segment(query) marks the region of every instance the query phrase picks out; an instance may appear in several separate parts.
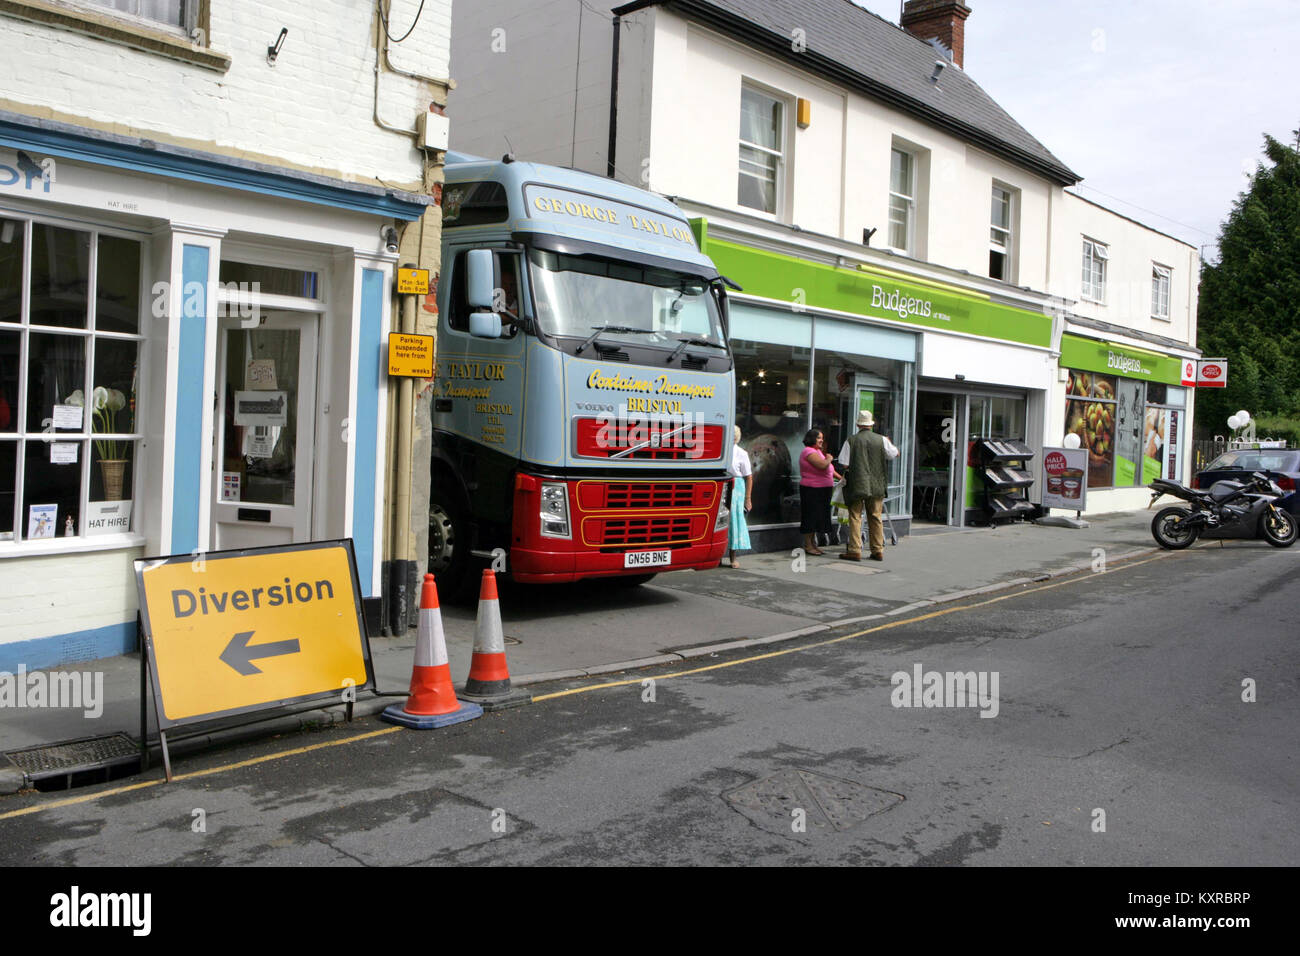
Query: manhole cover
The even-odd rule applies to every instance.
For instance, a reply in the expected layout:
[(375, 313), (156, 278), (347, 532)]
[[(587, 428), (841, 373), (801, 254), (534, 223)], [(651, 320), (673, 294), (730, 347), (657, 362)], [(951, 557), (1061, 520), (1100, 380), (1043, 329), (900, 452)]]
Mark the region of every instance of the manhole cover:
[(25, 749), (4, 753), (8, 758), (31, 779), (64, 774), (129, 762), (140, 757), (140, 745), (124, 733)]
[(790, 769), (753, 782), (722, 795), (733, 807), (761, 827), (784, 836), (822, 835), (850, 829), (871, 816), (889, 809), (904, 799), (902, 795), (847, 780), (805, 770)]

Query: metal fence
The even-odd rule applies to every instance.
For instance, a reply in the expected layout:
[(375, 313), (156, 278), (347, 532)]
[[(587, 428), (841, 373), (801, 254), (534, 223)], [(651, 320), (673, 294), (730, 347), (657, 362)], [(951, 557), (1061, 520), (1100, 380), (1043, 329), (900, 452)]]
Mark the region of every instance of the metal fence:
[(1219, 455), (1227, 450), (1227, 441), (1221, 438), (1197, 440), (1192, 441), (1192, 473), (1194, 474), (1202, 470)]

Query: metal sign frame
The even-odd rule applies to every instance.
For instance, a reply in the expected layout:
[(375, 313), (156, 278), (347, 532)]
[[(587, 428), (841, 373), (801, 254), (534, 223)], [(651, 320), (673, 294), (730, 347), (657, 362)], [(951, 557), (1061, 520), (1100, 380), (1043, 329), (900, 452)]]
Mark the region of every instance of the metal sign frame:
[[(162, 565), (192, 563), (197, 559), (194, 554), (136, 558), (134, 565), (139, 601), (141, 668), (141, 715), (142, 745), (147, 757), (146, 718), (147, 704), (144, 693), (146, 670), (153, 694), (155, 717), (167, 781), (172, 779), (166, 733), (174, 728), (211, 722), (241, 715), (258, 714), (296, 704), (327, 700), (346, 704), (348, 720), (352, 718), (353, 702), (339, 700), (340, 687), (174, 719), (165, 715), (161, 679), (155, 662), (156, 652), (144, 581), (145, 573)], [(360, 585), (352, 538), (284, 545), (203, 552), (202, 561), (211, 562), (251, 556), (279, 554), (342, 548), (347, 558), (356, 622), (366, 680), (350, 689), (355, 693), (377, 686), (362, 603)]]

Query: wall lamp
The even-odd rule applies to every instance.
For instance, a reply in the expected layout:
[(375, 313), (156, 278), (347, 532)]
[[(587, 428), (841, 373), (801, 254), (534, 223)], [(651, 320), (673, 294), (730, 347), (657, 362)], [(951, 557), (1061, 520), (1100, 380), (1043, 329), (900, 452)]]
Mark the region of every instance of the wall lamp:
[(288, 28), (282, 28), (276, 41), (267, 48), (267, 61), (269, 66), (274, 66), (287, 36)]

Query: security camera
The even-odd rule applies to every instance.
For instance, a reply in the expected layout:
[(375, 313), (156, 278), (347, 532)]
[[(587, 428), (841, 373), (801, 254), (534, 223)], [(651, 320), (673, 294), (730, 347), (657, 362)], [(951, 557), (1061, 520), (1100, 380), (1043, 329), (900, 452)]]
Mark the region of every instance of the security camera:
[(381, 237), (385, 244), (386, 251), (394, 254), (399, 251), (399, 242), (397, 230), (392, 225), (381, 228)]

